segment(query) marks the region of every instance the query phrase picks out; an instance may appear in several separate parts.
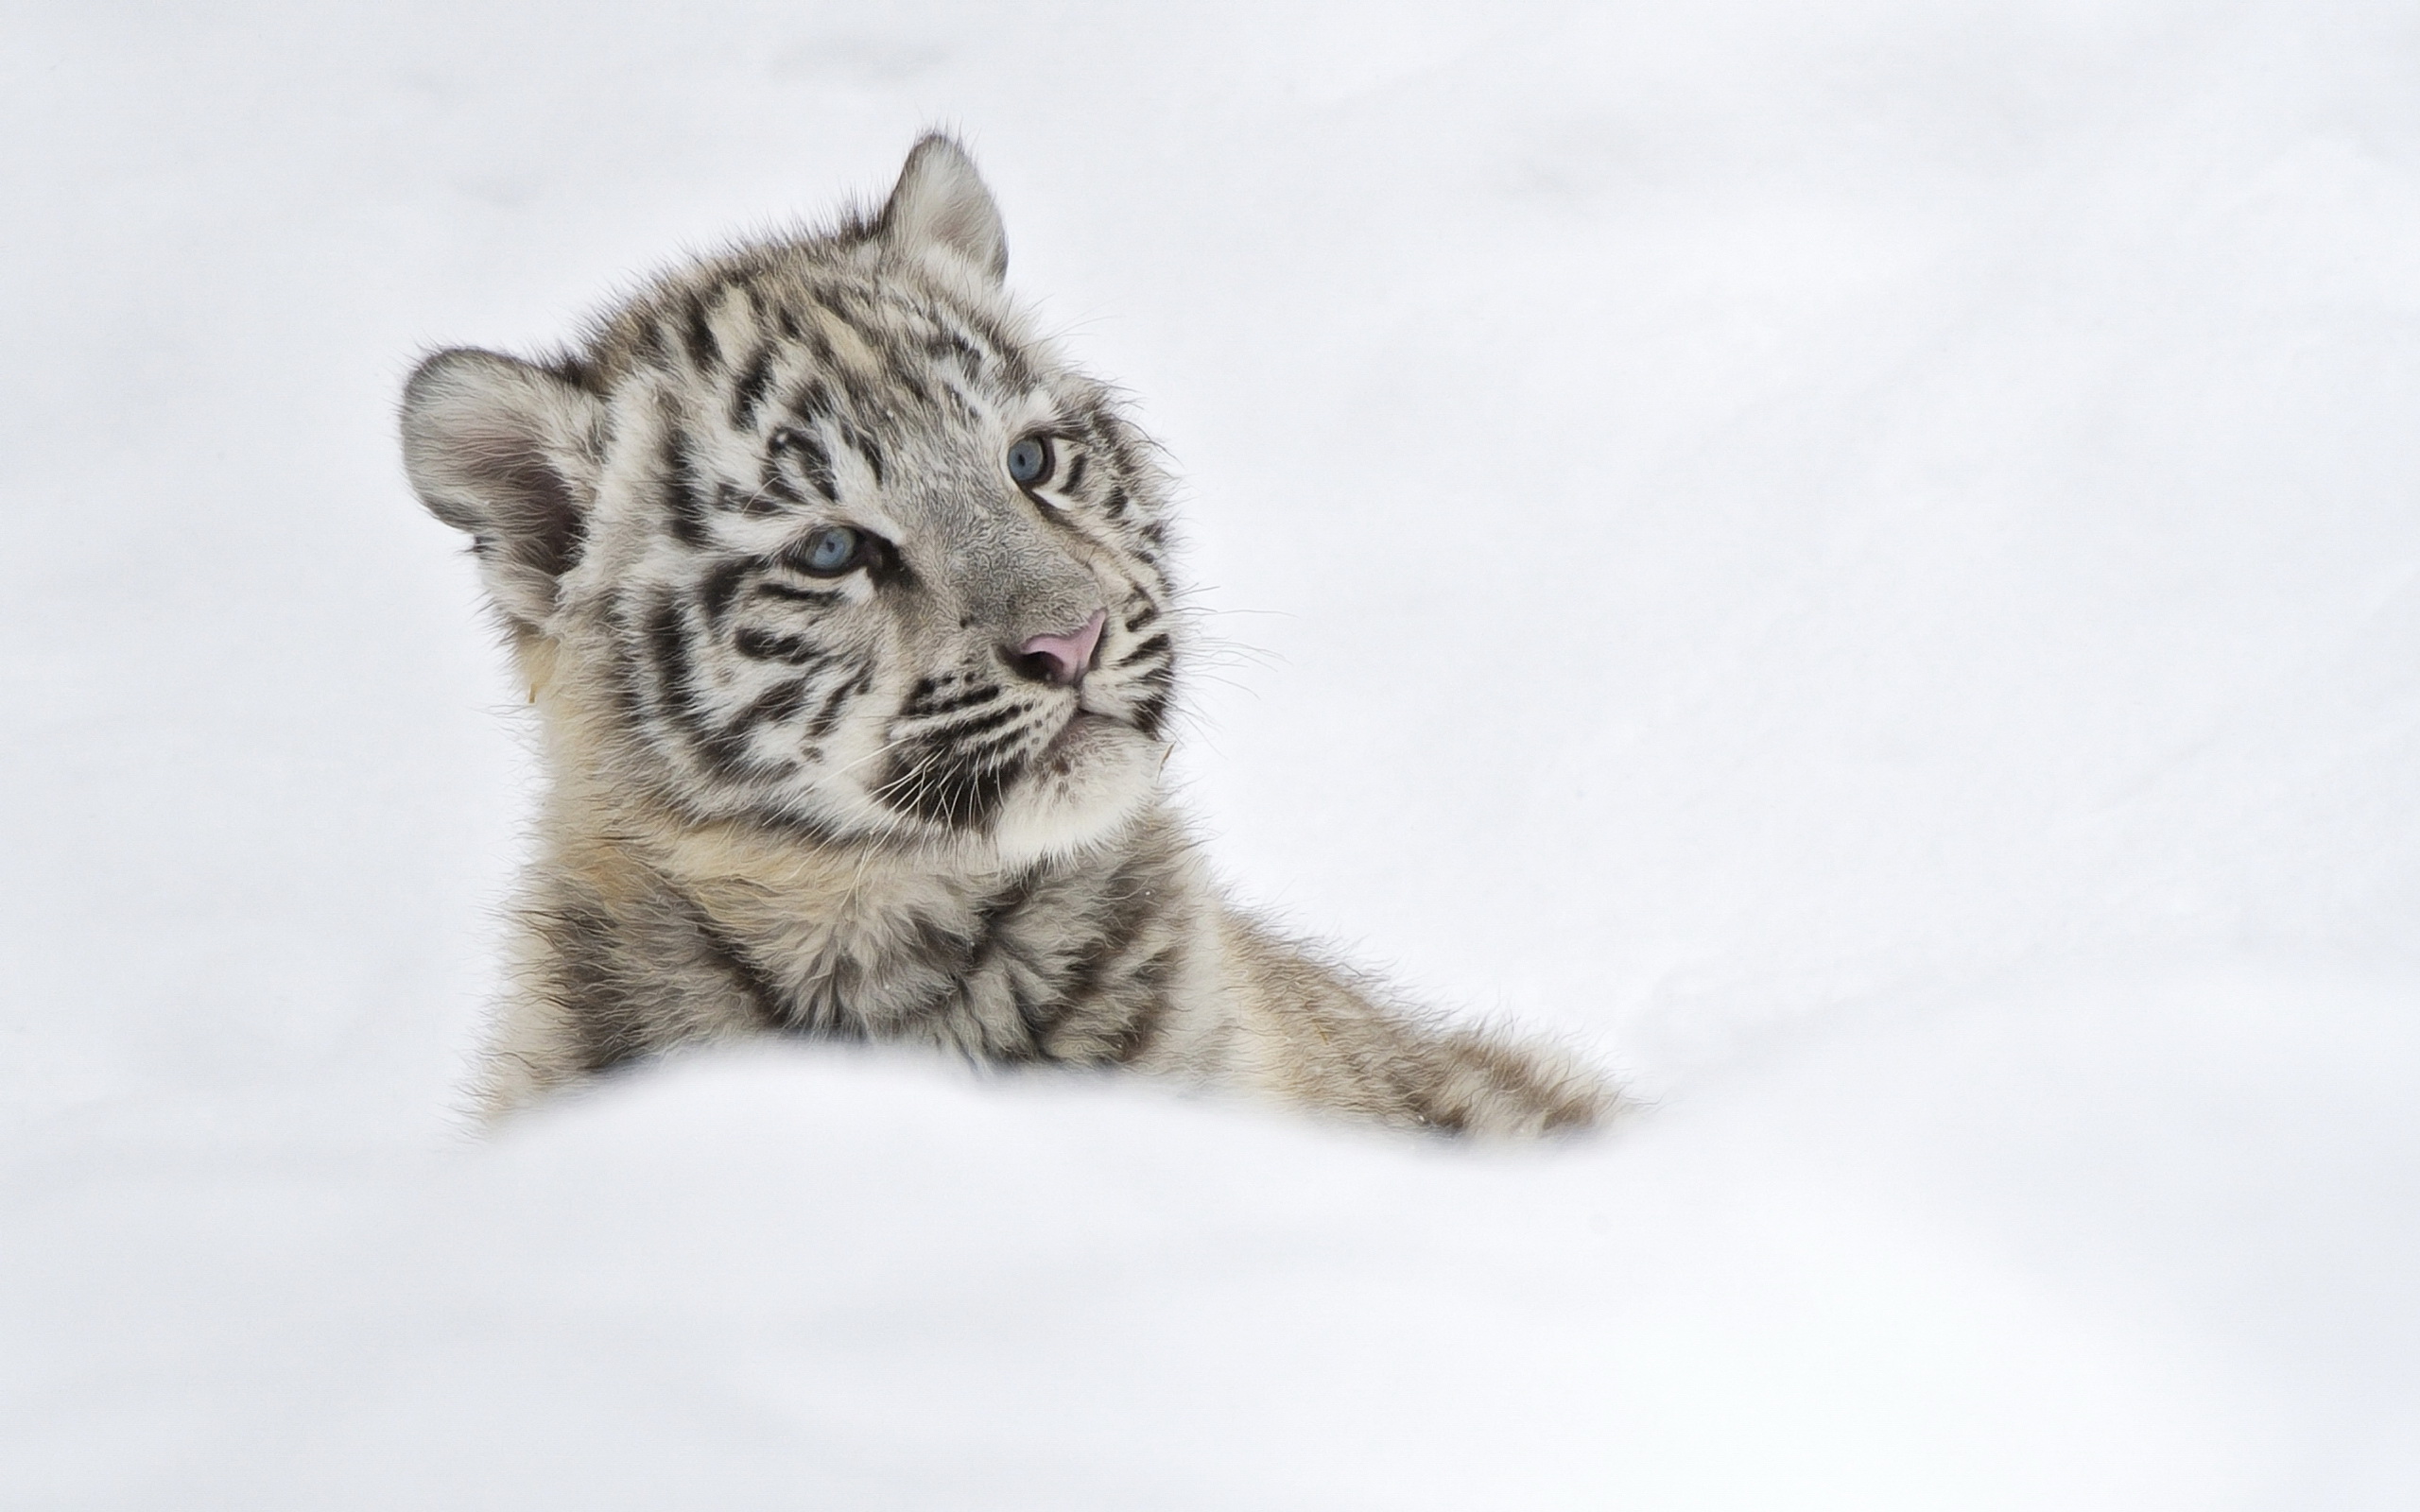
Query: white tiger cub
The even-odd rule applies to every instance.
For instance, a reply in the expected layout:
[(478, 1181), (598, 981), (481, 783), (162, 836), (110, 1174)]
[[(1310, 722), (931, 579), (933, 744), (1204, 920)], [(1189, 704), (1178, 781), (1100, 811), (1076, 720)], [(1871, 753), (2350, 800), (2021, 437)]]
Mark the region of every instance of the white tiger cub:
[(983, 1061), (1117, 1065), (1406, 1125), (1513, 1135), (1589, 1125), (1615, 1106), (1610, 1087), (1564, 1056), (1434, 1024), (1223, 902), (1158, 785), (1184, 631), (1171, 610), (1166, 480), (1107, 388), (1071, 369), (1004, 294), (1005, 239), (993, 199), (961, 148), (938, 134), (919, 142), (881, 212), (821, 233), (749, 247), (667, 275), (606, 317), (580, 350), (536, 364), (473, 349), (437, 352), (408, 381), (402, 445), (412, 486), (437, 518), (466, 532), (543, 720), (551, 782), (516, 919), (516, 959), (482, 1077), (485, 1106), (498, 1114), (575, 1080), (687, 1044), (767, 1032), (932, 1043)]

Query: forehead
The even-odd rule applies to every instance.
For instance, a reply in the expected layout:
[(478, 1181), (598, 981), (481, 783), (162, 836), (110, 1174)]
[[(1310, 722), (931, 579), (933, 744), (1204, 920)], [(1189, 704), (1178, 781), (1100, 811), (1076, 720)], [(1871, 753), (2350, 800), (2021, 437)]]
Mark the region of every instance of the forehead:
[(752, 431), (836, 417), (891, 429), (958, 424), (993, 418), (1017, 419), (1062, 397), (1071, 382), (1005, 305), (980, 305), (914, 279), (795, 259), (707, 266), (652, 291), (613, 320), (598, 341), (597, 367), (613, 380), (649, 375), (693, 404), (717, 403), (734, 429)]
[[(997, 542), (1000, 511), (1011, 505), (1003, 451), (1010, 438), (1040, 425), (1091, 434), (1107, 401), (1102, 389), (1053, 360), (1003, 302), (973, 302), (918, 280), (843, 268), (779, 264), (747, 268), (704, 267), (659, 285), (620, 312), (597, 339), (595, 375), (609, 392), (630, 487), (628, 507), (614, 510), (646, 539), (699, 516), (720, 520), (727, 544), (794, 530), (833, 511), (900, 542), (918, 539), (969, 549)], [(747, 513), (748, 500), (786, 501), (804, 513)], [(737, 504), (740, 524), (708, 506)], [(786, 445), (774, 440), (784, 429), (800, 433)]]

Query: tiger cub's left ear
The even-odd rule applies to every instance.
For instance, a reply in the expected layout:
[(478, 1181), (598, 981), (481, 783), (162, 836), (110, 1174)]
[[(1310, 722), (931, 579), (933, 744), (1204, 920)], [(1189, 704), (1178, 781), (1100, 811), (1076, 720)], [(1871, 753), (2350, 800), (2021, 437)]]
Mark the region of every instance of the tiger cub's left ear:
[(921, 139), (911, 151), (896, 185), (875, 224), (878, 234), (893, 248), (912, 254), (940, 249), (965, 261), (995, 286), (1004, 281), (1007, 260), (1005, 233), (996, 205), (966, 151), (951, 137), (935, 132)]
[(578, 559), (597, 482), (601, 401), (555, 372), (514, 358), (478, 350), (458, 349), (439, 352), (423, 362), (406, 386), (402, 407), (402, 443), (407, 475), (423, 503), (440, 521), (470, 534), (485, 587), (499, 610), (519, 626), (534, 628), (553, 613), (558, 579)]

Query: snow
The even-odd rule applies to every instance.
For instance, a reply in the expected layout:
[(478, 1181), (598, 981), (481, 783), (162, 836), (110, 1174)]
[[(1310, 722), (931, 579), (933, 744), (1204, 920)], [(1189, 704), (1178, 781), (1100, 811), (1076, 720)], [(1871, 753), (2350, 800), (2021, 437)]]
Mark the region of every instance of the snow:
[[(2420, 1503), (2420, 28), (2391, 4), (1711, 4), (1336, 6), (18, 7), (2, 51), (0, 474), (6, 850), (0, 853), (0, 1503), (12, 1507), (2380, 1507)], [(1221, 648), (1196, 678), (1178, 780), (1235, 886), (1437, 1001), (1591, 1045), (1654, 1103), (1607, 1138), (1547, 1150), (1467, 1150), (1327, 1126), (1113, 1079), (975, 1075), (918, 1059), (778, 1046), (642, 1074), (483, 1143), (456, 1115), (530, 791), (526, 729), (455, 539), (408, 498), (390, 435), (398, 385), (427, 345), (544, 346), (646, 267), (885, 186), (916, 132), (962, 129), (1007, 210), (1013, 279), (1089, 365), (1127, 385), (1186, 479), (1191, 569)]]

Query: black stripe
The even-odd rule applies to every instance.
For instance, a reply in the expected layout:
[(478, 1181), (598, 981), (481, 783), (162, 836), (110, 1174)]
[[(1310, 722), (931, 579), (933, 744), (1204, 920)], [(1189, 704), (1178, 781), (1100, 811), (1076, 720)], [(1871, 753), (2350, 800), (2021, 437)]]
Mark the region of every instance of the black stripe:
[(853, 368), (843, 365), (836, 368), (832, 374), (842, 400), (842, 409), (858, 418), (879, 418), (889, 411), (877, 389), (869, 386), (867, 380)]
[(708, 311), (708, 293), (691, 294), (684, 304), (683, 333), (691, 365), (701, 372), (709, 372), (719, 367), (721, 359), (720, 348), (712, 330)]
[(1148, 737), (1156, 739), (1161, 732), (1171, 700), (1173, 678), (1168, 668), (1164, 665), (1150, 669), (1137, 679), (1146, 689), (1129, 717), (1135, 728)]
[(1158, 915), (1158, 890), (1150, 885), (1152, 880), (1129, 868), (1111, 878), (1103, 892), (1105, 909), (1092, 920), (1095, 930), (1062, 985), (1062, 996), (1072, 1005), (1080, 1006), (1096, 993), (1108, 968), (1130, 950), (1142, 931)]
[(783, 635), (754, 627), (741, 627), (734, 636), (733, 646), (740, 655), (753, 660), (777, 662), (799, 666), (811, 666), (830, 660), (829, 654), (800, 638)]
[(1141, 470), (1130, 431), (1114, 413), (1104, 409), (1096, 412), (1098, 432), (1106, 456), (1121, 474), (1130, 477), (1138, 473)]
[(741, 587), (757, 566), (754, 561), (742, 558), (722, 561), (710, 570), (700, 585), (698, 600), (710, 627), (718, 627)]
[(959, 418), (971, 421), (979, 421), (984, 414), (972, 398), (964, 392), (956, 379), (944, 374), (940, 376), (941, 386)]
[(872, 668), (862, 668), (855, 679), (843, 682), (834, 689), (809, 721), (806, 733), (809, 739), (820, 740), (830, 733), (849, 700), (872, 688)]
[(979, 941), (952, 929), (941, 921), (922, 913), (910, 913), (905, 925), (912, 939), (908, 954), (919, 961), (938, 968), (944, 976), (960, 980), (974, 961)]
[(918, 731), (915, 738), (921, 741), (934, 744), (975, 736), (997, 728), (1003, 723), (1017, 718), (1021, 712), (1014, 704), (1003, 704), (946, 726)]
[(757, 516), (778, 514), (786, 508), (804, 505), (806, 501), (777, 470), (777, 463), (769, 457), (763, 471), (759, 490), (742, 503), (744, 512)]
[(752, 428), (757, 411), (772, 380), (772, 349), (768, 345), (757, 348), (741, 372), (735, 386), (730, 411), (733, 426), (743, 430)]
[(825, 607), (841, 601), (846, 596), (838, 590), (809, 590), (772, 580), (758, 583), (756, 591), (766, 595), (787, 601), (820, 607)]
[(601, 1074), (651, 1050), (648, 1014), (630, 996), (631, 974), (621, 968), (614, 919), (602, 906), (583, 899), (527, 909), (522, 916), (544, 943), (550, 971), (543, 991), (562, 1011), (583, 1072)]
[(659, 699), (675, 722), (695, 738), (705, 735), (696, 704), (697, 697), (686, 626), (680, 602), (668, 595), (658, 603), (648, 618), (647, 635), (655, 666)]
[(1109, 1053), (1113, 1061), (1130, 1063), (1155, 1040), (1173, 1006), (1169, 987), (1180, 960), (1181, 946), (1169, 945), (1152, 954), (1129, 973), (1131, 983), (1141, 988), (1146, 995), (1138, 1010), (1112, 1037)]
[(759, 725), (783, 722), (796, 715), (807, 696), (806, 681), (802, 678), (782, 683), (764, 693), (700, 744), (703, 755), (718, 772), (729, 775), (756, 769), (760, 765), (750, 758), (748, 738)]
[(977, 932), (969, 970), (981, 965), (997, 950), (1023, 960), (1022, 954), (1016, 951), (1014, 941), (1004, 935), (1004, 928), (1028, 906), (1044, 875), (1038, 867), (1018, 874), (1006, 887), (982, 902), (977, 909)]
[(1120, 667), (1129, 666), (1148, 657), (1166, 653), (1170, 650), (1170, 641), (1166, 633), (1150, 636), (1119, 660), (1116, 665)]
[(631, 352), (641, 364), (660, 369), (670, 368), (669, 357), (662, 333), (653, 320), (648, 320), (639, 326), (631, 341)]
[(885, 782), (874, 789), (874, 798), (902, 812), (929, 821), (958, 828), (977, 827), (995, 814), (1021, 762), (977, 764), (955, 758), (955, 753), (920, 746), (913, 760), (895, 760)]
[(905, 390), (921, 405), (930, 407), (932, 404), (931, 392), (921, 375), (910, 367), (900, 353), (892, 352), (886, 360), (886, 369), (892, 382)]
[[(1001, 690), (997, 685), (980, 684), (956, 696), (930, 701), (925, 696), (912, 696), (903, 712), (903, 717), (919, 718), (941, 715), (985, 703), (999, 696)], [(918, 694), (927, 696), (937, 691), (927, 683), (919, 685)]]
[(676, 540), (691, 547), (705, 546), (711, 539), (707, 522), (708, 505), (702, 496), (687, 437), (676, 426), (667, 435), (663, 460), (666, 474), (664, 494), (665, 508)]
[(970, 371), (978, 370), (981, 365), (981, 355), (963, 335), (943, 321), (935, 319), (935, 329), (926, 335), (923, 344), (927, 356), (937, 361), (947, 357), (956, 356), (963, 362)]
[(878, 444), (871, 437), (852, 426), (847, 428), (847, 438), (852, 447), (865, 459), (878, 486), (884, 483), (887, 472), (885, 455)]
[(800, 426), (810, 429), (833, 413), (833, 398), (829, 387), (820, 378), (808, 383), (787, 404), (788, 411)]
[(955, 755), (962, 762), (971, 765), (980, 764), (987, 758), (1012, 750), (1029, 740), (1034, 730), (1028, 725), (1021, 725), (997, 731), (984, 740), (957, 739)]
[(1065, 1017), (1069, 1006), (1063, 999), (1037, 1000), (1027, 991), (1023, 984), (1011, 977), (1008, 985), (1012, 1008), (1038, 1048), (1046, 1041), (1049, 1034)]
[(792, 431), (786, 450), (798, 458), (800, 468), (807, 482), (828, 501), (837, 501), (838, 494), (836, 474), (828, 451), (819, 439), (802, 431)]
[(1010, 388), (1021, 390), (1036, 387), (1035, 375), (1029, 364), (1019, 354), (1002, 328), (994, 320), (977, 312), (967, 311), (962, 314), (971, 329), (992, 352), (1001, 378)]
[(789, 1027), (791, 1020), (785, 997), (777, 986), (745, 954), (737, 944), (719, 931), (700, 909), (684, 909), (709, 961), (728, 973), (734, 984), (769, 1028)]

